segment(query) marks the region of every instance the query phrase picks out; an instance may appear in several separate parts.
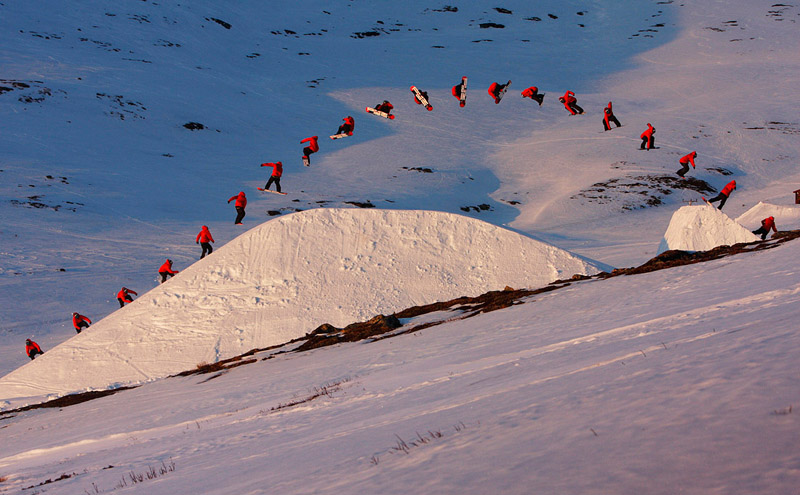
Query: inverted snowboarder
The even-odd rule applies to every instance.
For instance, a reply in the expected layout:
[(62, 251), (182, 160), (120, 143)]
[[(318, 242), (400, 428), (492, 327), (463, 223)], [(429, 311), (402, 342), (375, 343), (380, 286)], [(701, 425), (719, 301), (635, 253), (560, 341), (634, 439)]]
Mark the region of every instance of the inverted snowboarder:
[(697, 156), (697, 151), (693, 151), (679, 159), (679, 164), (680, 162), (682, 168), (677, 171), (677, 175), (683, 179), (685, 175), (689, 170), (690, 163), (692, 168), (696, 168), (694, 160)]
[(167, 259), (161, 266), (158, 271), (158, 272), (161, 277), (161, 283), (165, 283), (168, 277), (176, 275), (179, 271), (172, 269), (172, 263), (173, 263), (171, 259)]
[(654, 148), (654, 133), (656, 132), (655, 128), (650, 124), (652, 123), (647, 123), (647, 128), (640, 136), (641, 141), (640, 149), (644, 150), (645, 149), (649, 150)]
[(561, 97), (559, 97), (559, 101), (563, 103), (565, 107), (570, 113), (572, 115), (581, 114), (585, 113), (584, 112), (583, 108), (578, 105), (574, 92), (569, 90)]
[(736, 189), (736, 181), (732, 180), (723, 188), (718, 195), (711, 199), (707, 201), (710, 204), (717, 201), (721, 201), (720, 202), (718, 209), (721, 210), (730, 195), (732, 191)]
[(511, 83), (510, 79), (506, 84), (500, 84), (494, 81), (487, 90), (488, 94), (495, 100), (495, 104), (499, 104)]
[(92, 322), (89, 318), (80, 314), (76, 312), (73, 312), (72, 317), (73, 327), (79, 335), (84, 328), (88, 328)]
[(270, 192), (274, 192), (269, 189), (270, 185), (274, 183), (276, 187), (276, 193), (281, 194), (286, 194), (281, 192), (280, 180), (282, 176), (282, 162), (279, 161), (274, 163), (262, 163), (260, 167), (272, 167), (272, 171), (271, 175), (264, 188), (257, 188), (260, 190)]
[(242, 221), (246, 214), (245, 210), (247, 202), (246, 196), (244, 192), (240, 191), (237, 195), (231, 197), (227, 202), (230, 204), (230, 202), (235, 200), (235, 208), (237, 212), (237, 216), (235, 220), (235, 225), (241, 225)]
[(621, 124), (615, 116), (613, 112), (612, 103), (613, 102), (609, 102), (607, 106), (604, 110), (604, 115), (603, 120), (604, 130), (606, 131), (610, 130), (610, 124), (613, 122), (617, 127), (621, 127)]
[(466, 102), (467, 88), (467, 77), (463, 76), (461, 81), (458, 85), (453, 86), (451, 92), (454, 97), (459, 100), (460, 107), (464, 107)]
[(416, 86), (411, 86), (410, 89), (414, 96), (414, 100), (417, 104), (422, 105), (429, 111), (432, 111), (433, 108), (428, 97), (428, 93), (424, 91), (420, 91)]
[(303, 150), (303, 162), (305, 166), (310, 166), (310, 155), (319, 151), (318, 136), (312, 136), (301, 140), (301, 143), (310, 143)]
[(196, 237), (196, 243), (201, 245), (202, 250), (200, 259), (202, 259), (208, 254), (210, 254), (214, 251), (210, 243), (215, 242), (207, 226), (203, 225), (200, 231)]
[(761, 227), (753, 232), (753, 234), (761, 236), (761, 240), (765, 240), (771, 229), (776, 233), (778, 232), (775, 224), (775, 220), (773, 216), (771, 216), (766, 218), (761, 221)]
[(545, 93), (538, 93), (538, 87), (534, 86), (530, 86), (532, 87), (527, 88), (521, 92), (522, 98), (530, 98), (533, 100), (538, 102), (539, 106), (542, 106), (543, 100)]

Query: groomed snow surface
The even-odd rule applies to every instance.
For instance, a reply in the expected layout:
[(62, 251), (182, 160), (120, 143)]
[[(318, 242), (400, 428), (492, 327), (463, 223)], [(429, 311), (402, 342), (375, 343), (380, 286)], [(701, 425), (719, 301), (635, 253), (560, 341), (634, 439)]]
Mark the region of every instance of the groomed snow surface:
[(576, 274), (591, 275), (600, 271), (596, 266), (553, 246), (478, 220), (442, 212), (357, 209), (317, 209), (273, 219), (247, 232), (118, 311), (31, 362), (0, 379), (0, 403), (14, 399), (127, 385), (159, 378), (259, 348), (279, 344), (304, 335), (325, 322), (341, 327), (382, 314), (390, 314), (409, 307), (505, 288), (536, 288)]

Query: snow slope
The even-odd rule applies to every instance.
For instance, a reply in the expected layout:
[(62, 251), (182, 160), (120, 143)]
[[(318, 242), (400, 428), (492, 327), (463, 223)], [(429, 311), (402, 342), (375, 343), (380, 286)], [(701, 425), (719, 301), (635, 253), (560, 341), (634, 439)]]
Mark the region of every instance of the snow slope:
[(68, 393), (148, 381), (192, 368), (201, 363), (211, 363), (257, 348), (279, 344), (304, 335), (325, 322), (341, 327), (382, 314), (389, 314), (410, 307), (463, 296), (474, 296), (509, 285), (515, 288), (537, 288), (575, 274), (592, 275), (599, 271), (598, 267), (550, 245), (482, 221), (442, 212), (360, 209), (317, 209), (280, 217), (252, 229), (126, 306), (35, 360), (0, 379), (0, 399)]
[(733, 220), (720, 210), (707, 204), (693, 206), (684, 206), (675, 212), (665, 233), (658, 250), (659, 254), (668, 250), (703, 251), (709, 250), (717, 246), (756, 241), (760, 238)]
[[(76, 406), (24, 412), (0, 422), (0, 493), (199, 493), (208, 494), (253, 493), (332, 494), (377, 493), (476, 494), (623, 494), (794, 493), (800, 481), (797, 357), (800, 347), (796, 323), (800, 317), (800, 271), (785, 260), (800, 257), (800, 242), (794, 241), (774, 249), (640, 275), (586, 281), (530, 298), (524, 304), (376, 342), (344, 344), (262, 360), (219, 374), (166, 379)], [(152, 467), (155, 479), (145, 477)]]

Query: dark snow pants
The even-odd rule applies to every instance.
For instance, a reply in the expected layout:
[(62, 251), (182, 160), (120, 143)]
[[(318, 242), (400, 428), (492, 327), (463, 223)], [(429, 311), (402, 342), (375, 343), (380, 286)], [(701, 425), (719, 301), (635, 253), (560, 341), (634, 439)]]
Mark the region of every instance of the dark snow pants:
[(204, 258), (206, 254), (211, 254), (213, 251), (211, 244), (207, 242), (202, 242), (204, 243), (201, 243), (202, 250), (201, 257), (200, 259)]
[(720, 203), (718, 209), (722, 209), (725, 203), (728, 198), (729, 197), (721, 193), (718, 194), (718, 195), (707, 201), (710, 203), (717, 202), (715, 201), (720, 201)]
[(245, 211), (244, 207), (236, 206), (237, 216), (235, 222), (235, 224), (241, 224), (242, 220), (245, 216)]
[(684, 177), (684, 176), (689, 170), (689, 164), (687, 163), (683, 163), (681, 164), (682, 168), (681, 169), (677, 171), (677, 175), (681, 176), (679, 177)]
[(761, 240), (765, 240), (769, 232), (769, 229), (765, 229), (763, 226), (758, 229), (752, 232), (753, 234), (761, 236)]
[(616, 126), (617, 127), (621, 127), (620, 123), (614, 115), (610, 115), (607, 122), (605, 118), (603, 120), (604, 130), (606, 131), (610, 130), (610, 123), (613, 122)]
[(265, 190), (269, 189), (270, 185), (275, 182), (277, 192), (281, 192), (280, 179), (280, 178), (281, 177), (271, 176), (266, 184), (264, 188)]
[(174, 276), (174, 274), (167, 272), (159, 272), (159, 275), (161, 275), (161, 283), (164, 283), (167, 279), (170, 276)]

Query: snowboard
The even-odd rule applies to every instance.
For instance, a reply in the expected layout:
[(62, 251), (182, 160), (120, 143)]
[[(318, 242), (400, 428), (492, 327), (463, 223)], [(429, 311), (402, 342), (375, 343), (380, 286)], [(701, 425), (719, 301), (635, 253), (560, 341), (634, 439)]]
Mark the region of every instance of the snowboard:
[(310, 166), (310, 157), (305, 155), (303, 155), (302, 159), (304, 166)]
[(701, 198), (705, 203), (713, 208), (716, 208), (713, 204), (708, 201), (705, 197), (701, 196)]
[(370, 107), (366, 107), (366, 112), (392, 120), (396, 117), (395, 116), (385, 112), (379, 111), (374, 108)]
[(332, 135), (331, 134), (330, 139), (336, 140), (334, 139), (339, 139), (344, 138), (349, 136), (351, 134), (345, 133), (341, 133), (339, 134)]
[(466, 102), (467, 86), (467, 77), (463, 75), (462, 80), (462, 87), (460, 96), (459, 101), (460, 107), (464, 107)]
[(502, 90), (499, 91), (497, 96), (495, 99), (495, 104), (499, 104), (505, 94), (507, 90), (510, 86), (511, 84), (511, 80), (509, 80)]
[(260, 191), (268, 192), (281, 195), (285, 195), (288, 193), (284, 192), (280, 192), (272, 190), (262, 188), (258, 187), (260, 188), (256, 188)]
[(432, 111), (433, 107), (425, 97), (421, 93), (419, 89), (415, 86), (411, 86), (410, 91), (414, 94), (416, 98), (428, 111)]
[[(648, 148), (651, 149), (660, 149), (660, 147), (654, 146), (652, 148)], [(649, 149), (647, 148), (640, 148), (642, 147), (636, 149), (643, 150), (647, 150)]]

